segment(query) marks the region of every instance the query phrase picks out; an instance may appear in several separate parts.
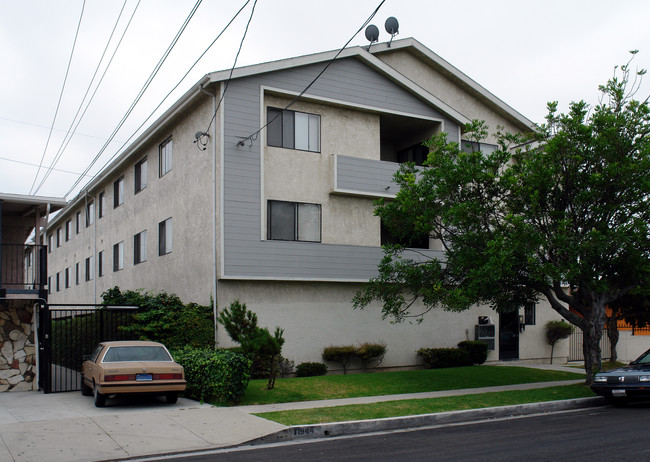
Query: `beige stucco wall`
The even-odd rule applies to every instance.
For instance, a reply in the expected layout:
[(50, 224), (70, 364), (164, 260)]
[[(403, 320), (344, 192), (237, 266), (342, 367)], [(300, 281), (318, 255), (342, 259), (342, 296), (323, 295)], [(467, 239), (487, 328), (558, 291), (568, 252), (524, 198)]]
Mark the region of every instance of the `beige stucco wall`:
[[(56, 273), (61, 271), (62, 283), (65, 268), (70, 268), (72, 288), (53, 289), (49, 300), (54, 303), (96, 303), (101, 301), (101, 292), (116, 285), (123, 289), (139, 289), (176, 293), (184, 300), (209, 304), (213, 277), (212, 254), (212, 144), (220, 141), (211, 139), (207, 150), (199, 151), (194, 143), (196, 131), (205, 130), (212, 115), (212, 102), (207, 96), (160, 129), (149, 143), (143, 146), (123, 166), (90, 192), (88, 198), (95, 201), (96, 216), (94, 225), (85, 228), (85, 211), (83, 202), (63, 216), (49, 232), (56, 233), (56, 227), (65, 226), (66, 219), (71, 218), (73, 231), (71, 240), (52, 250), (48, 257), (48, 271), (54, 287)], [(172, 253), (158, 256), (158, 223), (172, 217)], [(172, 170), (159, 178), (159, 145), (170, 136), (173, 140)], [(136, 194), (134, 190), (134, 165), (147, 155), (148, 185)], [(134, 235), (147, 229), (147, 261), (134, 265)], [(124, 270), (113, 272), (113, 245), (124, 241)], [(124, 204), (113, 208), (113, 182), (124, 175)], [(85, 282), (85, 258), (94, 256), (95, 279)], [(105, 217), (97, 218), (98, 193), (105, 192)], [(83, 228), (80, 234), (75, 234), (75, 213), (82, 209)], [(104, 251), (103, 277), (98, 277), (97, 256), (100, 251)], [(80, 262), (80, 285), (75, 284), (75, 265)], [(218, 117), (215, 122), (219, 128), (220, 121)]]
[[(359, 344), (365, 342), (384, 342), (387, 346), (387, 354), (381, 367), (401, 367), (419, 365), (415, 352), (422, 347), (456, 347), (459, 342), (467, 339), (474, 340), (474, 330), (479, 316), (488, 315), (497, 326), (496, 333), (496, 350), (489, 352), (488, 361), (497, 361), (499, 357), (498, 344), (498, 314), (487, 307), (476, 307), (462, 313), (434, 310), (424, 316), (423, 322), (419, 324), (413, 320), (397, 324), (390, 323), (390, 319), (382, 320), (380, 305), (376, 303), (363, 310), (354, 310), (351, 301), (356, 291), (360, 289), (360, 284), (303, 282), (252, 282), (222, 281), (219, 286), (218, 301), (220, 309), (227, 307), (232, 301), (237, 300), (246, 304), (248, 309), (257, 313), (260, 325), (273, 331), (277, 327), (283, 328), (285, 341), (282, 355), (298, 364), (307, 361), (321, 361), (322, 349), (331, 345)], [(548, 361), (550, 350), (544, 339), (544, 325), (548, 319), (559, 319), (558, 315), (549, 308), (547, 303), (541, 302), (537, 307), (537, 323), (520, 334), (520, 360)], [(568, 340), (557, 345), (554, 353), (555, 363), (567, 361)], [(221, 326), (219, 342), (221, 346), (232, 345), (232, 341)], [(336, 364), (329, 364), (330, 370), (337, 370)]]
[[(332, 244), (380, 246), (380, 236), (379, 219), (372, 214), (374, 209), (371, 199), (331, 195), (334, 188), (334, 155), (341, 155), (380, 160), (380, 123), (378, 114), (312, 102), (298, 102), (292, 106), (292, 110), (321, 115), (321, 153), (271, 147), (262, 142), (264, 160), (264, 200), (279, 200), (322, 204), (322, 243)], [(265, 107), (284, 107), (292, 100), (272, 94), (265, 94)], [(264, 206), (262, 223), (266, 223), (266, 210)], [(267, 233), (263, 230), (264, 239)]]
[(519, 132), (523, 129), (519, 124), (515, 123), (496, 107), (467, 87), (459, 85), (458, 81), (452, 80), (448, 75), (412, 54), (403, 50), (387, 52), (375, 55), (380, 59), (453, 108), (471, 120), (476, 119), (485, 121), (490, 129), (490, 134), (487, 140), (488, 143), (497, 143), (494, 134), (499, 126), (503, 126), (506, 132)]

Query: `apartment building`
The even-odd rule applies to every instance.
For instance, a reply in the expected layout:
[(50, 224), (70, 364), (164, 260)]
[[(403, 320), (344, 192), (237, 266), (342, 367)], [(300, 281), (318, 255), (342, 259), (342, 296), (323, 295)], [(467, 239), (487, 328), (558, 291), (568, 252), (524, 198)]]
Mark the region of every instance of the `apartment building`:
[[(492, 341), (488, 360), (549, 358), (550, 350), (544, 339), (543, 324), (559, 316), (544, 303), (502, 316), (482, 306), (463, 313), (431, 312), (421, 324), (392, 324), (382, 319), (379, 305), (357, 312), (350, 303), (354, 294), (376, 271), (387, 236), (374, 212), (373, 199), (394, 197), (396, 189), (391, 177), (403, 161), (422, 161), (427, 154), (420, 143), (435, 133), (445, 132), (449, 141), (463, 141), (463, 125), (473, 119), (484, 119), (493, 130), (499, 125), (512, 132), (530, 131), (533, 123), (413, 38), (383, 44), (345, 49), (331, 64), (336, 52), (326, 52), (234, 69), (206, 75), (150, 127), (53, 219), (47, 231), (50, 300), (54, 303), (100, 303), (102, 292), (112, 287), (176, 293), (186, 302), (209, 304), (212, 295), (221, 309), (238, 299), (258, 314), (261, 325), (285, 329), (284, 356), (297, 362), (319, 361), (324, 346), (384, 341), (389, 348), (382, 367), (415, 366), (418, 348), (453, 346), (478, 334)], [(418, 243), (420, 253), (434, 255), (440, 250), (434, 241)], [(232, 344), (222, 328), (217, 342), (224, 347)], [(567, 356), (562, 345), (554, 356)]]

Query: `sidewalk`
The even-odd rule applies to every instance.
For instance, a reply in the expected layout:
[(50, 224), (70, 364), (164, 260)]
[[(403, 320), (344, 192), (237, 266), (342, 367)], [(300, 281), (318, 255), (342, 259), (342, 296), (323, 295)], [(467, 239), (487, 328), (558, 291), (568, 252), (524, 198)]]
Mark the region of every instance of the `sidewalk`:
[[(284, 440), (298, 434), (316, 437), (320, 434), (333, 435), (342, 432), (377, 431), (377, 424), (346, 423), (333, 426), (304, 426), (299, 431), (253, 415), (257, 413), (279, 410), (312, 408), (395, 400), (481, 393), (485, 392), (537, 388), (581, 382), (575, 381), (550, 382), (438, 392), (345, 399), (224, 408), (205, 405), (182, 398), (174, 405), (168, 405), (156, 398), (110, 400), (106, 408), (95, 408), (92, 399), (77, 392), (48, 394), (37, 392), (0, 393), (0, 461), (94, 461), (119, 459), (142, 456), (219, 448), (239, 445), (252, 441), (273, 441)], [(383, 428), (405, 428), (422, 425), (421, 417), (394, 419), (379, 419)], [(471, 416), (462, 412), (450, 413), (455, 420)], [(547, 367), (525, 364), (530, 367)], [(574, 402), (573, 407), (582, 405)]]

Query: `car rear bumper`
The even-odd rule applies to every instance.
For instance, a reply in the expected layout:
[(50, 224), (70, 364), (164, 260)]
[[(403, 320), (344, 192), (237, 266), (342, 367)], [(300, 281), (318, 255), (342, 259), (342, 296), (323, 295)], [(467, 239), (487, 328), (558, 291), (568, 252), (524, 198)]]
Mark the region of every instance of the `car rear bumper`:
[(187, 385), (185, 381), (180, 382), (176, 382), (146, 383), (127, 383), (123, 384), (107, 383), (102, 383), (98, 384), (98, 391), (103, 394), (109, 395), (113, 394), (132, 393), (157, 393), (162, 394), (170, 392), (181, 392), (185, 390)]

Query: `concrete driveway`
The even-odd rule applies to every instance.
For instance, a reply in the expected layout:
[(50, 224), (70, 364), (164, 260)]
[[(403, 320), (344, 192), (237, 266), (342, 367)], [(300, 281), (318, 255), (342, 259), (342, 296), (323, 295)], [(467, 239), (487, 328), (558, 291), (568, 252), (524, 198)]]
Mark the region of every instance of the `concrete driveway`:
[(151, 454), (170, 453), (236, 445), (287, 428), (279, 424), (253, 416), (236, 408), (220, 408), (181, 398), (173, 405), (166, 404), (163, 398), (148, 397), (109, 399), (106, 408), (95, 408), (92, 397), (84, 397), (78, 392), (55, 393), (46, 395), (39, 392), (0, 393), (0, 461), (90, 461), (107, 460)]

